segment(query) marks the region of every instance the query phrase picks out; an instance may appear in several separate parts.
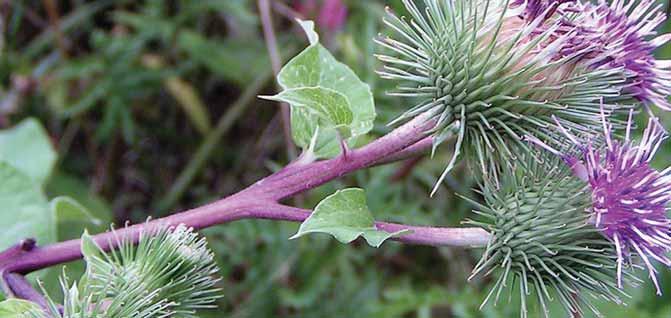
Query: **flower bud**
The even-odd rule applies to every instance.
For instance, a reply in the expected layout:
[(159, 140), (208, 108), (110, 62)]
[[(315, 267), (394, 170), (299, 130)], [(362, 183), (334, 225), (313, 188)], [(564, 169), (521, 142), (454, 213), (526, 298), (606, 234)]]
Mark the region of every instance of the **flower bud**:
[(612, 136), (612, 124), (603, 117), (603, 121), (605, 144), (595, 143), (592, 139), (580, 140), (560, 125), (560, 128), (579, 150), (563, 153), (534, 140), (553, 153), (561, 157), (576, 171), (580, 171), (579, 176), (589, 183), (591, 192), (590, 222), (615, 244), (617, 255), (617, 279), (621, 286), (623, 267), (637, 264), (637, 257), (647, 269), (650, 277), (657, 289), (657, 293), (662, 294), (656, 275), (657, 271), (651, 263), (655, 260), (671, 268), (671, 260), (667, 255), (671, 250), (671, 221), (666, 214), (671, 200), (671, 167), (661, 171), (651, 168), (650, 163), (667, 135), (657, 118), (650, 118), (641, 141), (636, 142), (631, 139), (632, 113), (630, 114), (624, 139), (619, 141)]
[(521, 317), (528, 317), (527, 297), (537, 298), (544, 315), (548, 317), (550, 303), (557, 299), (569, 315), (582, 314), (585, 308), (599, 314), (590, 301), (592, 295), (620, 304), (624, 293), (618, 288), (615, 276), (615, 248), (588, 220), (589, 216), (583, 212), (590, 207), (590, 195), (585, 183), (571, 175), (571, 171), (556, 158), (543, 157), (546, 164), (540, 163), (532, 157), (523, 158), (512, 168), (504, 168), (499, 181), (486, 180), (482, 188), (485, 204), (474, 203), (482, 220), (466, 222), (481, 226), (491, 232), (492, 238), (470, 278), (496, 274), (494, 285), (484, 303), (493, 298), (496, 303), (504, 290), (519, 293), (521, 300)]
[(378, 56), (385, 66), (380, 73), (383, 78), (398, 80), (401, 84), (393, 95), (411, 98), (418, 103), (399, 117), (397, 121), (404, 121), (428, 112), (437, 123), (434, 133), (435, 147), (452, 136), (457, 139), (453, 157), (448, 164), (443, 177), (455, 164), (458, 156), (464, 150), (476, 157), (485, 174), (492, 154), (503, 154), (505, 161), (513, 161), (517, 154), (511, 151), (510, 144), (518, 144), (520, 148), (528, 150), (520, 137), (526, 135), (544, 137), (553, 132), (553, 115), (562, 124), (580, 132), (591, 133), (597, 130), (600, 124), (599, 100), (607, 96), (605, 108), (609, 112), (619, 109), (620, 105), (609, 104), (610, 98), (620, 97), (625, 79), (621, 68), (591, 68), (580, 60), (587, 49), (584, 44), (575, 42), (577, 30), (566, 21), (572, 1), (438, 0), (425, 0), (423, 10), (414, 1), (403, 0), (411, 19), (390, 14), (385, 22), (397, 35), (382, 39), (378, 42), (394, 54)]

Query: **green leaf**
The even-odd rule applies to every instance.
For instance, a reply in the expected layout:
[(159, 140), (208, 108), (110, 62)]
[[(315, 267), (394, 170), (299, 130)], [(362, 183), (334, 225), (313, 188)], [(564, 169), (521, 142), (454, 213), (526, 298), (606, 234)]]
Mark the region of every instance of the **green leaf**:
[(0, 250), (7, 248), (24, 238), (34, 237), (40, 245), (55, 242), (56, 234), (55, 223), (46, 198), (42, 192), (39, 184), (22, 171), (3, 161), (0, 161), (0, 179), (2, 183), (0, 187), (0, 205), (3, 216), (0, 220)]
[(331, 98), (333, 103), (323, 104), (337, 109), (328, 109), (327, 113), (343, 113), (342, 108), (347, 107), (351, 113), (352, 119), (347, 125), (347, 129), (324, 120), (321, 116), (313, 111), (307, 111), (305, 105), (292, 103), (290, 99), (291, 109), (291, 118), (293, 138), (297, 145), (305, 150), (309, 148), (314, 135), (317, 130), (316, 149), (312, 149), (316, 157), (321, 158), (333, 157), (339, 154), (340, 148), (337, 132), (349, 132), (351, 136), (343, 136), (349, 143), (353, 143), (356, 137), (368, 133), (372, 128), (376, 116), (373, 97), (369, 86), (360, 80), (357, 76), (348, 66), (337, 61), (328, 50), (318, 43), (319, 37), (314, 31), (314, 24), (310, 21), (301, 21), (300, 23), (309, 38), (311, 45), (285, 65), (278, 75), (277, 81), (285, 91), (274, 97), (279, 100), (286, 91), (292, 91), (287, 94), (295, 94), (297, 89), (305, 90), (309, 89), (320, 94), (332, 96), (334, 92), (340, 94), (347, 102), (340, 98)]
[[(113, 220), (111, 208), (108, 202), (93, 191), (92, 192), (90, 184), (81, 179), (58, 170), (55, 170), (45, 187), (46, 192), (48, 197), (52, 198), (63, 197), (68, 197), (80, 204), (91, 214), (93, 218), (100, 220), (104, 228)], [(70, 237), (70, 239), (80, 237), (83, 229), (77, 230), (76, 237)]]
[[(55, 217), (57, 240), (62, 241), (81, 238), (82, 234), (86, 229), (90, 233), (98, 233), (108, 229), (112, 219), (112, 213), (108, 203), (102, 198), (92, 191), (89, 184), (80, 179), (56, 170), (45, 187), (48, 197), (55, 198), (51, 202), (51, 212)], [(61, 294), (60, 276), (64, 273), (69, 277), (80, 277), (85, 271), (85, 263), (81, 260), (52, 268), (41, 279), (48, 294), (55, 295)], [(76, 216), (77, 213), (64, 212), (61, 210), (71, 199), (74, 203), (73, 209), (80, 204), (91, 216), (76, 218), (69, 216)], [(54, 213), (54, 205), (61, 208), (56, 209), (61, 213)], [(59, 216), (62, 212), (68, 216)]]
[(40, 317), (39, 312), (40, 314), (41, 310), (39, 306), (32, 302), (16, 299), (10, 299), (0, 302), (0, 318), (21, 318), (36, 317)]
[(103, 225), (103, 221), (97, 218), (84, 206), (75, 200), (69, 197), (57, 197), (52, 200), (50, 204), (52, 212), (53, 212), (57, 223), (64, 222), (77, 222), (88, 223), (97, 226)]
[(66, 240), (79, 238), (85, 229), (94, 233), (98, 233), (104, 231), (111, 222), (105, 215), (103, 220), (95, 215), (101, 214), (93, 214), (88, 208), (78, 201), (70, 197), (62, 196), (53, 199), (50, 203), (50, 209), (53, 216), (58, 240)]
[(346, 244), (351, 242), (360, 236), (364, 237), (368, 244), (374, 247), (378, 247), (386, 240), (392, 237), (400, 235), (406, 232), (406, 230), (393, 233), (377, 230), (375, 224), (373, 217), (367, 206), (365, 193), (363, 189), (355, 188), (351, 188), (338, 191), (334, 194), (326, 198), (319, 203), (312, 214), (301, 225), (298, 231), (291, 239), (294, 239), (312, 233), (326, 233), (332, 235), (339, 241)]
[(315, 24), (313, 21), (296, 19), (296, 20), (303, 29), (307, 36), (309, 41), (310, 45), (314, 45), (319, 43), (319, 36), (317, 32), (315, 30)]
[(346, 96), (328, 88), (318, 87), (305, 87), (285, 90), (277, 95), (268, 97), (262, 96), (264, 98), (288, 103), (295, 107), (304, 107), (309, 116), (315, 116), (325, 126), (335, 127), (336, 129), (343, 128), (347, 132), (343, 138), (348, 138), (351, 133), (349, 126), (352, 123), (353, 117), (350, 104)]
[(56, 153), (45, 130), (39, 122), (39, 121), (33, 118), (27, 118), (11, 129), (0, 131), (0, 160), (5, 161), (15, 167), (28, 176), (33, 180), (42, 185), (50, 175), (57, 157)]
[(97, 244), (89, 234), (88, 231), (85, 230), (81, 238), (81, 251), (84, 258), (88, 263), (93, 259), (101, 259), (103, 255), (103, 252)]

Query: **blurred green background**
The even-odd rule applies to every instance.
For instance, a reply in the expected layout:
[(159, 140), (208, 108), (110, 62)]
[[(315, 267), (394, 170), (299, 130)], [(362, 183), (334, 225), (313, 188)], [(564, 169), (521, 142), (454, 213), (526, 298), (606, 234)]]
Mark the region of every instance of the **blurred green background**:
[[(275, 92), (271, 64), (256, 0), (151, 1), (107, 0), (88, 1), (78, 0), (0, 0), (0, 129), (12, 127), (27, 117), (36, 117), (45, 126), (59, 158), (44, 188), (50, 198), (65, 194), (78, 200), (100, 219), (121, 225), (170, 214), (228, 195), (281, 167), (288, 160), (277, 104), (255, 98)], [(289, 242), (298, 224), (262, 221), (244, 221), (205, 230), (219, 261), (225, 295), (216, 311), (204, 312), (201, 317), (518, 317), (520, 308), (515, 298), (479, 310), (491, 280), (467, 282), (466, 278), (479, 256), (477, 250), (419, 247), (387, 243), (377, 250), (359, 242), (346, 246), (319, 235)], [(379, 49), (371, 39), (385, 31), (381, 21), (386, 4), (401, 12), (400, 0), (345, 0), (347, 15), (343, 21), (328, 20), (320, 0), (269, 0), (280, 59), (287, 60), (307, 44), (292, 18), (316, 19), (324, 42), (338, 59), (349, 65), (374, 90), (379, 117), (374, 136), (390, 130), (386, 124), (404, 108), (404, 101), (384, 95), (394, 84), (379, 79), (375, 72), (379, 67), (373, 55)], [(370, 206), (377, 219), (423, 225), (456, 226), (469, 214), (470, 207), (453, 193), (469, 194), (474, 185), (462, 164), (432, 200), (428, 195), (449, 154), (442, 150), (435, 160), (415, 160), (356, 173), (297, 198), (295, 204), (310, 208), (334, 190), (348, 186), (366, 187)], [(607, 317), (671, 317), (671, 272), (662, 268), (665, 296), (657, 297), (649, 284), (633, 291), (627, 308), (604, 304), (598, 306)], [(105, 229), (72, 221), (59, 223), (59, 240), (78, 237), (86, 226), (94, 232)], [(57, 293), (55, 280), (60, 270), (51, 270), (43, 276), (50, 291)], [(657, 158), (659, 166), (668, 165), (671, 147), (668, 143)], [(65, 267), (70, 275), (76, 277), (82, 265), (75, 263)], [(671, 57), (670, 45), (659, 50), (659, 57)], [(558, 307), (553, 317), (566, 316)], [(664, 119), (671, 126), (671, 115)]]

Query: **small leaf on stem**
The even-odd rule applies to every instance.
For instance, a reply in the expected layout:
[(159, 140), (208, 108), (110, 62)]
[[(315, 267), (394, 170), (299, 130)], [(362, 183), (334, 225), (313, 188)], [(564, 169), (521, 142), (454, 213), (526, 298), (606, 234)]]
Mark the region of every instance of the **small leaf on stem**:
[(374, 247), (379, 247), (383, 242), (392, 237), (401, 235), (407, 232), (407, 230), (403, 230), (393, 233), (382, 231), (377, 229), (372, 215), (367, 205), (365, 193), (363, 189), (355, 188), (351, 188), (338, 191), (334, 194), (326, 198), (319, 203), (310, 217), (303, 222), (298, 231), (291, 239), (294, 239), (312, 233), (326, 233), (332, 235), (339, 241), (346, 244), (351, 242), (360, 236), (364, 237), (368, 244)]
[(81, 238), (81, 251), (84, 259), (90, 262), (94, 258), (101, 258), (103, 252), (98, 246), (88, 232), (89, 231), (84, 231), (84, 232)]
[(316, 130), (319, 126), (319, 134), (313, 150), (314, 156), (318, 158), (328, 158), (337, 156), (340, 152), (340, 143), (338, 133), (351, 145), (356, 141), (356, 137), (366, 134), (372, 129), (376, 115), (372, 93), (369, 86), (360, 80), (354, 72), (346, 65), (337, 61), (326, 48), (319, 44), (319, 38), (311, 21), (298, 21), (308, 35), (310, 46), (286, 64), (278, 75), (277, 80), (284, 91), (275, 96), (266, 98), (288, 102), (291, 106), (291, 115), (292, 135), (296, 144), (306, 151), (308, 150)]
[(343, 131), (345, 139), (351, 135), (351, 130), (349, 126), (353, 120), (353, 115), (350, 104), (347, 97), (331, 89), (320, 87), (305, 87), (285, 90), (274, 96), (261, 96), (261, 98), (289, 103), (294, 107), (304, 107), (310, 115), (316, 117), (320, 121), (319, 125), (325, 127), (333, 127), (339, 132)]
[(86, 223), (97, 226), (103, 225), (103, 221), (94, 216), (87, 208), (72, 198), (64, 196), (53, 198), (50, 203), (51, 209), (54, 214), (57, 223), (64, 222), (70, 222), (70, 221)]

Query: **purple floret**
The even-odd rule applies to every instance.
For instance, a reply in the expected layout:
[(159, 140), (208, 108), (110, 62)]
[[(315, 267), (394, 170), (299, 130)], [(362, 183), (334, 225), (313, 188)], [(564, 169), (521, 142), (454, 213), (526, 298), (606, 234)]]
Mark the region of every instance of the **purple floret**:
[(613, 140), (611, 136), (611, 126), (603, 116), (606, 147), (594, 147), (591, 142), (580, 141), (557, 122), (561, 130), (580, 149), (577, 155), (562, 153), (532, 137), (527, 139), (562, 157), (571, 168), (576, 176), (588, 182), (592, 192), (591, 222), (616, 245), (618, 282), (621, 286), (623, 264), (633, 262), (632, 256), (637, 255), (643, 262), (659, 294), (661, 293), (652, 261), (656, 260), (671, 268), (671, 261), (666, 254), (671, 251), (671, 222), (667, 215), (668, 206), (671, 201), (671, 167), (660, 172), (650, 166), (651, 161), (667, 135), (657, 118), (651, 118), (640, 142), (636, 143), (630, 139), (631, 123), (631, 112), (624, 140)]
[(531, 35), (541, 34), (550, 29), (554, 35), (551, 39), (561, 39), (562, 44), (553, 60), (571, 58), (577, 64), (593, 69), (622, 69), (628, 79), (623, 91), (646, 105), (655, 105), (665, 110), (671, 111), (671, 104), (668, 99), (671, 94), (671, 61), (656, 59), (653, 54), (654, 50), (670, 41), (671, 34), (658, 35), (656, 29), (667, 19), (662, 4), (657, 4), (655, 0), (616, 0), (610, 1), (600, 0), (595, 4), (590, 1), (568, 0), (513, 0), (510, 7), (517, 8), (525, 6), (520, 17), (530, 23), (540, 17), (545, 22), (537, 25), (538, 31)]
[(559, 9), (562, 4), (567, 3), (573, 3), (577, 0), (515, 0), (511, 2), (511, 7), (516, 7), (526, 5), (524, 12), (524, 18), (530, 21), (535, 19), (541, 15), (545, 15), (546, 19), (551, 17)]
[[(603, 115), (604, 128), (607, 145), (602, 147), (593, 146), (589, 141), (579, 140), (557, 122), (560, 129), (578, 148), (577, 154), (561, 153), (533, 137), (527, 137), (533, 142), (562, 157), (578, 177), (588, 182), (592, 191), (592, 223), (607, 237), (611, 239), (617, 248), (618, 281), (621, 285), (623, 265), (636, 262), (631, 256), (639, 257), (649, 272), (650, 276), (660, 294), (656, 271), (652, 263), (655, 259), (671, 268), (671, 261), (666, 254), (671, 251), (671, 222), (667, 215), (667, 207), (671, 201), (671, 167), (661, 172), (651, 168), (650, 162), (666, 136), (666, 132), (656, 118), (651, 119), (641, 141), (637, 143), (630, 140), (631, 114), (625, 140), (612, 140), (611, 127)], [(646, 105), (656, 105), (665, 110), (671, 110), (668, 98), (671, 93), (671, 61), (656, 59), (653, 54), (655, 49), (671, 40), (671, 34), (658, 35), (656, 30), (666, 19), (662, 6), (653, 0), (600, 0), (596, 3), (585, 1), (516, 0), (511, 3), (513, 7), (522, 10), (519, 18), (536, 23), (539, 31), (530, 35), (541, 35), (550, 30), (552, 34), (551, 41), (561, 41), (553, 60), (563, 60), (589, 69), (602, 70), (622, 70), (627, 79), (622, 91)]]
[(671, 110), (671, 105), (667, 98), (671, 93), (671, 63), (667, 60), (657, 60), (652, 53), (656, 48), (667, 43), (671, 38), (671, 34), (658, 35), (656, 29), (667, 19), (661, 4), (657, 4), (654, 0), (633, 1), (615, 0), (610, 3), (600, 0), (598, 4), (594, 4), (587, 2), (577, 2), (568, 10), (576, 13), (571, 22), (575, 27), (575, 43), (588, 43), (590, 48), (584, 52), (584, 61), (589, 67), (597, 69), (610, 69), (623, 68), (629, 79), (625, 91), (647, 105), (656, 105), (665, 110)]
[(616, 246), (618, 254), (618, 281), (621, 281), (622, 265), (631, 253), (638, 254), (647, 268), (651, 278), (657, 288), (657, 292), (661, 293), (656, 276), (656, 271), (651, 261), (656, 260), (667, 266), (671, 266), (671, 261), (666, 255), (671, 249), (671, 223), (667, 215), (667, 207), (671, 199), (671, 169), (660, 172), (650, 167), (650, 161), (666, 136), (665, 131), (656, 118), (651, 118), (640, 144), (633, 143), (629, 138), (629, 128), (627, 132), (627, 137), (623, 142), (610, 140), (610, 127), (607, 128), (608, 145), (602, 159), (600, 153), (589, 146), (584, 157), (589, 183), (592, 188), (594, 223), (608, 237), (612, 239)]

